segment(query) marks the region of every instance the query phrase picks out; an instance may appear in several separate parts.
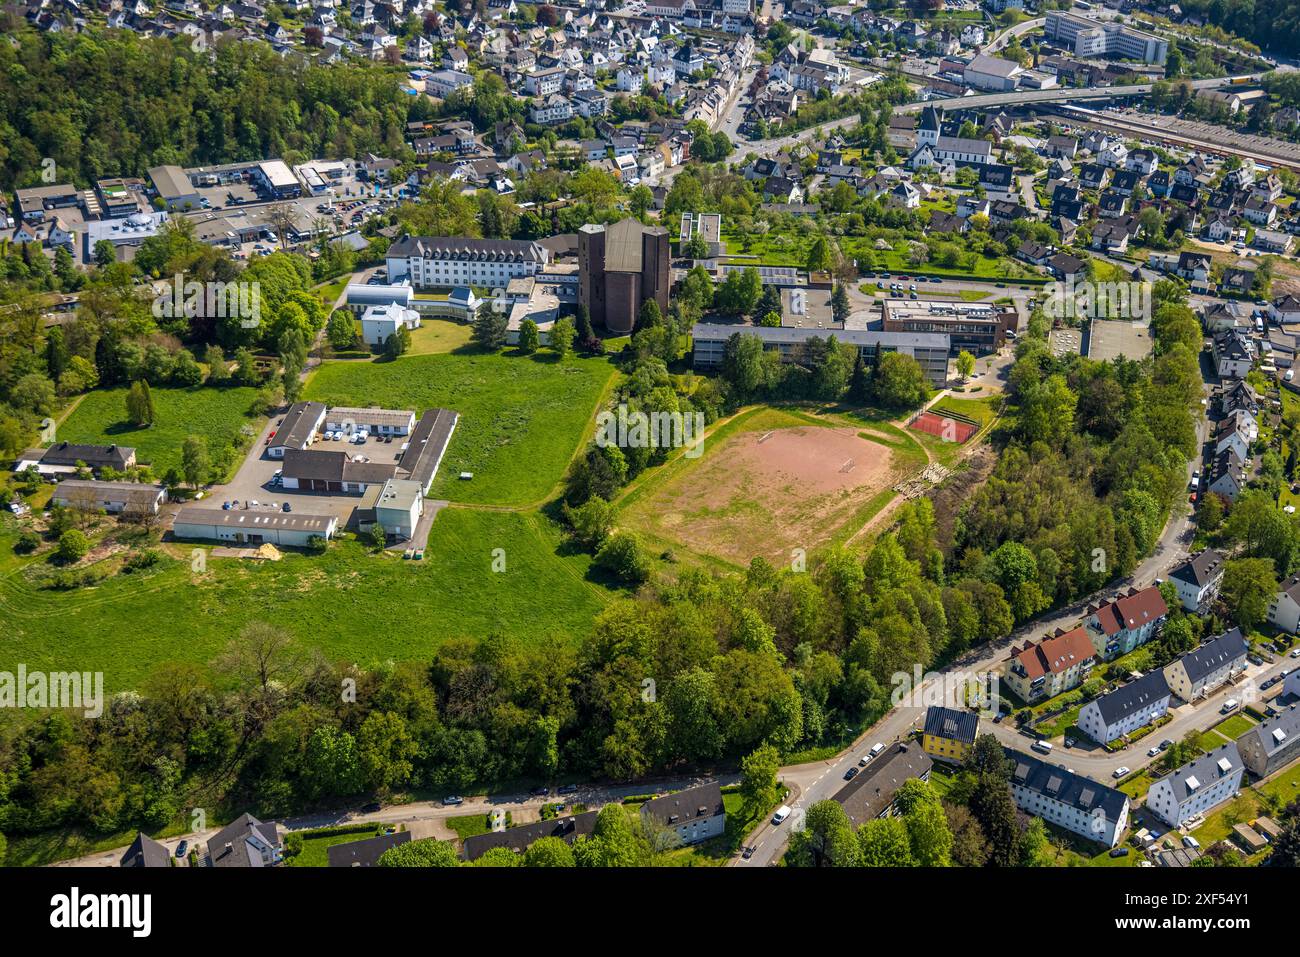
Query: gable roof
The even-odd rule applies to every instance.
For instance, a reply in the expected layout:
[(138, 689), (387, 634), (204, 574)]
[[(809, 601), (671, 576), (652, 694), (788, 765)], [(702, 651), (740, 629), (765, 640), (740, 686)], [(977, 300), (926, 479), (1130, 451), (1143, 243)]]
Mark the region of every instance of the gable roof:
[(1235, 628), (1206, 642), (1181, 658), (1189, 679), (1194, 682), (1213, 673), (1228, 663), (1238, 659), (1244, 659), (1249, 647), (1239, 628)]
[(692, 820), (710, 818), (726, 814), (720, 786), (715, 780), (692, 788), (675, 792), (645, 802), (640, 809), (641, 817), (662, 826), (675, 827)]
[(502, 831), (490, 832), (465, 838), (462, 845), (464, 859), (468, 861), (476, 860), (488, 851), (498, 847), (506, 848), (518, 853), (523, 853), (536, 841), (544, 837), (556, 837), (571, 844), (579, 837), (593, 833), (599, 811), (588, 811), (584, 813), (508, 828)]
[(1013, 763), (1010, 783), (1052, 800), (1066, 804), (1086, 813), (1094, 814), (1099, 807), (1108, 821), (1117, 821), (1127, 805), (1128, 797), (1124, 793), (1023, 752), (1004, 747), (1004, 753)]
[(892, 804), (897, 790), (908, 780), (925, 777), (935, 765), (931, 757), (915, 744), (899, 743), (875, 758), (832, 798), (843, 807), (852, 824), (856, 827), (878, 817)]
[(1235, 741), (1226, 743), (1184, 765), (1168, 776), (1164, 780), (1171, 789), (1175, 798), (1180, 804), (1193, 794), (1222, 777), (1230, 775), (1244, 767)]
[(328, 863), (330, 867), (377, 867), (379, 857), (389, 849), (409, 842), (413, 838), (410, 831), (400, 831), (390, 834), (385, 834), (367, 839), (329, 846), (327, 850)]
[(1061, 673), (1086, 660), (1095, 658), (1095, 649), (1081, 626), (1069, 631), (1045, 639), (1036, 645), (1030, 645), (1013, 657), (1024, 669), (1027, 678), (1031, 680), (1049, 673)]
[(1258, 745), (1261, 754), (1269, 756), (1295, 747), (1300, 738), (1300, 708), (1293, 704), (1275, 716), (1251, 728), (1237, 739), (1239, 747), (1249, 747), (1252, 743)]
[(215, 835), (208, 841), (207, 848), (212, 867), (251, 867), (247, 843), (248, 839), (254, 836), (273, 847), (279, 846), (280, 840), (278, 829), (274, 823), (264, 823), (246, 812)]
[(1129, 715), (1143, 709), (1159, 700), (1170, 696), (1170, 691), (1163, 670), (1155, 669), (1138, 679), (1120, 687), (1111, 693), (1099, 697), (1094, 701), (1106, 726), (1114, 725)]
[(124, 867), (169, 867), (171, 863), (171, 856), (165, 846), (142, 832), (138, 832), (135, 839), (122, 857), (119, 866)]
[(1121, 631), (1137, 629), (1162, 618), (1168, 614), (1168, 608), (1157, 587), (1151, 586), (1140, 591), (1134, 591), (1099, 607), (1095, 613), (1101, 630), (1108, 638)]

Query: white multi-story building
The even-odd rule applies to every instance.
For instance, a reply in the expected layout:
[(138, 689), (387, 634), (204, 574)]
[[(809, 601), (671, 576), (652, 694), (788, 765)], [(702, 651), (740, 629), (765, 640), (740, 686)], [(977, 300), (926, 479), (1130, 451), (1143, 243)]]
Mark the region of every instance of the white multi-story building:
[(1189, 612), (1197, 612), (1207, 607), (1217, 596), (1224, 572), (1223, 557), (1214, 549), (1207, 549), (1172, 569), (1168, 578), (1176, 587), (1183, 608)]
[(644, 84), (644, 74), (639, 68), (623, 67), (617, 73), (616, 78), (617, 90), (633, 95), (640, 95)]
[(1013, 766), (1010, 784), (1013, 798), (1019, 810), (1111, 848), (1118, 844), (1127, 826), (1129, 811), (1129, 798), (1119, 791), (1027, 754), (1010, 749), (1004, 749)]
[(407, 236), (392, 244), (387, 252), (386, 263), (390, 283), (408, 280), (414, 288), (473, 286), (502, 289), (514, 278), (534, 275), (549, 262), (549, 252), (538, 242), (522, 240), (477, 239), (454, 237), (413, 237)]
[(1229, 742), (1187, 764), (1151, 785), (1145, 804), (1148, 809), (1171, 827), (1180, 827), (1191, 818), (1202, 815), (1239, 792), (1244, 766), (1236, 742)]
[(1292, 576), (1282, 583), (1268, 609), (1267, 619), (1271, 624), (1285, 632), (1294, 633), (1300, 629), (1300, 574)]
[(453, 70), (441, 70), (430, 74), (424, 79), (426, 92), (439, 98), (445, 99), (457, 90), (473, 86), (473, 77), (467, 73)]
[(1047, 11), (1044, 32), (1046, 38), (1072, 49), (1076, 55), (1083, 57), (1108, 57), (1137, 60), (1160, 65), (1165, 63), (1168, 50), (1168, 41), (1156, 35), (1144, 32), (1117, 21), (1099, 22), (1064, 11)]
[(1171, 694), (1163, 672), (1157, 669), (1132, 682), (1087, 703), (1080, 711), (1077, 722), (1079, 728), (1100, 744), (1106, 744), (1149, 724), (1161, 717), (1167, 712)]

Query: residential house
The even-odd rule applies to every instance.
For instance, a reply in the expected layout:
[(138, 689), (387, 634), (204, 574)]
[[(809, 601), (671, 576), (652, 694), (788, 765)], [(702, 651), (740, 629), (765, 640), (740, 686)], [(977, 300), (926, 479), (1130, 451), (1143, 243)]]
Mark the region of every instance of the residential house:
[(1099, 696), (1082, 707), (1077, 718), (1077, 726), (1096, 742), (1105, 745), (1155, 721), (1167, 713), (1171, 693), (1162, 670), (1154, 669), (1137, 679), (1121, 686), (1112, 692)]
[(922, 736), (922, 749), (933, 758), (955, 764), (963, 764), (973, 747), (978, 732), (979, 716), (976, 712), (960, 710), (939, 706), (930, 706), (927, 711)]
[(643, 821), (674, 834), (681, 845), (693, 845), (725, 834), (726, 812), (720, 787), (717, 782), (710, 782), (685, 790), (676, 792), (647, 801), (641, 806), (640, 814)]
[(1200, 817), (1235, 795), (1240, 789), (1244, 766), (1236, 742), (1228, 742), (1182, 766), (1172, 773), (1154, 782), (1148, 792), (1144, 806), (1168, 825), (1178, 828), (1191, 819)]
[(1238, 738), (1236, 742), (1243, 764), (1256, 778), (1264, 778), (1300, 757), (1300, 707), (1293, 703), (1276, 715), (1252, 727)]
[(157, 515), (166, 497), (166, 486), (128, 482), (109, 482), (92, 480), (66, 479), (57, 485), (51, 500), (56, 504), (85, 512), (105, 511), (109, 514), (123, 514), (134, 517)]
[(1157, 587), (1151, 586), (1141, 590), (1133, 588), (1123, 595), (1092, 610), (1086, 618), (1085, 628), (1099, 658), (1108, 661), (1128, 653), (1151, 639), (1167, 617), (1168, 609)]
[(389, 850), (407, 843), (412, 839), (412, 833), (406, 830), (381, 835), (367, 839), (332, 845), (326, 848), (329, 867), (377, 867), (381, 856)]
[(870, 821), (896, 814), (895, 798), (899, 788), (909, 780), (929, 781), (934, 764), (933, 759), (914, 743), (902, 742), (892, 746), (874, 758), (832, 798), (843, 807), (852, 825), (856, 828)]
[(1214, 336), (1212, 352), (1217, 373), (1223, 379), (1243, 379), (1253, 366), (1255, 357), (1253, 347), (1248, 339), (1240, 331), (1224, 331)]
[(1233, 451), (1228, 449), (1213, 458), (1204, 478), (1205, 491), (1215, 493), (1233, 502), (1246, 485), (1248, 479), (1243, 462)]
[(278, 828), (274, 823), (265, 824), (246, 812), (207, 841), (207, 865), (213, 867), (268, 867), (280, 863), (283, 847)]
[(141, 831), (119, 861), (119, 867), (142, 868), (169, 868), (172, 863), (172, 858), (166, 846), (150, 837)]
[(1267, 620), (1281, 630), (1293, 634), (1300, 630), (1300, 574), (1295, 574), (1282, 582), (1268, 609)]
[(1164, 672), (1171, 691), (1184, 701), (1190, 702), (1209, 693), (1245, 669), (1249, 645), (1238, 627), (1206, 641), (1198, 647), (1165, 666)]
[[(1224, 572), (1223, 555), (1212, 549), (1206, 549), (1175, 567), (1169, 574), (1169, 580), (1177, 589), (1182, 606), (1188, 612), (1203, 613), (1217, 597)], [(1296, 613), (1300, 616), (1300, 604)]]
[(1128, 795), (1029, 754), (1006, 748), (1005, 753), (1012, 765), (1010, 783), (1013, 799), (1020, 810), (1073, 833), (1109, 847), (1118, 845), (1128, 824), (1129, 810)]
[(1027, 703), (1048, 699), (1078, 686), (1089, 676), (1096, 661), (1096, 652), (1083, 626), (1067, 632), (1062, 631), (1035, 644), (1029, 641), (1020, 650), (1013, 645), (1005, 669), (1005, 679), (1013, 692)]

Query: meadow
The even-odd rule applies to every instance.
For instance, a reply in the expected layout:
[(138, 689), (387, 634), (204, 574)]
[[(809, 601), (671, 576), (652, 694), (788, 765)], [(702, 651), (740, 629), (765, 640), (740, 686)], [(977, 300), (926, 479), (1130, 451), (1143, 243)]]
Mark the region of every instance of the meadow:
[[(460, 420), (429, 496), (434, 499), (499, 506), (541, 505), (554, 491), (573, 455), (589, 436), (587, 432), (597, 405), (616, 371), (608, 359), (571, 357), (562, 362), (549, 355), (526, 357), (510, 353), (491, 354), (463, 351), (408, 356), (392, 361), (327, 363), (318, 369), (305, 389), (305, 397), (330, 404), (424, 410), (440, 406), (460, 413)], [(474, 473), (471, 482), (458, 479), (460, 472)]]
[(203, 437), (213, 452), (237, 440), (243, 427), (258, 429), (261, 420), (248, 414), (258, 391), (251, 387), (230, 387), (220, 388), (199, 386), (195, 388), (156, 387), (151, 389), (156, 415), (155, 422), (149, 427), (136, 427), (126, 419), (126, 387), (98, 390), (86, 394), (57, 429), (57, 440), (75, 443), (114, 444), (137, 448), (137, 462), (152, 465), (155, 475), (160, 477), (173, 467), (180, 468), (183, 441), (190, 435)]
[[(424, 561), (407, 561), (397, 553), (375, 553), (353, 541), (337, 541), (324, 556), (289, 554), (276, 562), (208, 558), (206, 572), (194, 573), (188, 560), (169, 558), (147, 573), (112, 575), (98, 585), (66, 592), (37, 588), (27, 570), (44, 565), (45, 557), (19, 558), (12, 551), (18, 523), (7, 514), (0, 519), (0, 620), (7, 622), (3, 662), (33, 669), (103, 671), (106, 692), (134, 688), (160, 661), (208, 662), (247, 622), (266, 621), (285, 629), (307, 647), (318, 648), (329, 658), (373, 665), (391, 659), (427, 659), (443, 640), (499, 633), (521, 642), (584, 634), (611, 594), (587, 579), (590, 556), (560, 554), (561, 531), (537, 513), (447, 508), (433, 522)], [(493, 548), (504, 549), (505, 570), (492, 571)]]

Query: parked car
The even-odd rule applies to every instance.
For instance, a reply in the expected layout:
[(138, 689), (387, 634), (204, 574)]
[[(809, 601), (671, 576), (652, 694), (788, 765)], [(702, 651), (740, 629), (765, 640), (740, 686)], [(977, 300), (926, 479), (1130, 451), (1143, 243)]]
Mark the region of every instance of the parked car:
[(445, 796), (441, 803), (445, 806), (458, 806), (464, 803), (463, 797), (457, 795)]
[(1300, 659), (1300, 646), (1290, 652), (1289, 657), (1296, 659)]
[(547, 796), (550, 792), (548, 787), (541, 786), (530, 789), (530, 794), (534, 796)]
[(885, 746), (883, 743), (878, 742), (873, 745), (868, 755), (873, 758), (878, 755), (884, 750)]
[(1113, 858), (1120, 858), (1128, 856), (1130, 852), (1129, 847), (1115, 847), (1109, 851), (1109, 856)]
[(1162, 752), (1166, 750), (1173, 745), (1173, 741), (1170, 739), (1165, 739), (1160, 742), (1159, 747)]
[(1159, 746), (1154, 746), (1148, 750), (1147, 755), (1149, 757), (1154, 757), (1160, 754), (1161, 750)]
[(178, 845), (175, 852), (175, 856), (178, 858), (183, 858), (187, 852), (189, 844), (187, 840), (182, 840)]
[(577, 793), (579, 787), (575, 784), (566, 784), (558, 787), (556, 792), (559, 794)]
[(291, 503), (285, 502), (282, 506), (282, 512), (287, 513), (291, 513), (292, 511)]
[(786, 805), (781, 805), (773, 815), (772, 820), (773, 825), (779, 825), (788, 818), (791, 812), (791, 808)]
[(380, 802), (374, 801), (376, 802), (370, 802), (362, 806), (361, 811), (364, 813), (376, 813), (380, 811), (382, 806)]
[(1113, 773), (1113, 778), (1119, 779), (1129, 774), (1131, 769), (1126, 766), (1119, 766)]
[(859, 772), (859, 768), (855, 766), (850, 766), (843, 776), (845, 781), (852, 780)]
[(1236, 699), (1230, 699), (1224, 703), (1220, 710), (1221, 713), (1226, 714), (1236, 709), (1239, 703)]
[(755, 849), (753, 846), (746, 846), (742, 852), (742, 858), (746, 860), (751, 859), (754, 853)]

